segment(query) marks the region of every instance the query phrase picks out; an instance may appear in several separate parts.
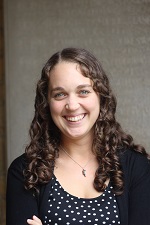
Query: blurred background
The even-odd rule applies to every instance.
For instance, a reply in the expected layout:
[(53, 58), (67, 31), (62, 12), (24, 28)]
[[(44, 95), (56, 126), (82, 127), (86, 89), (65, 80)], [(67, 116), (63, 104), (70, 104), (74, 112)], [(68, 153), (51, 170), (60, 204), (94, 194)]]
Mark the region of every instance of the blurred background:
[(6, 178), (6, 171), (12, 160), (24, 152), (24, 148), (28, 142), (28, 132), (34, 111), (34, 103), (36, 83), (40, 76), (41, 70), (45, 63), (52, 54), (66, 47), (79, 47), (87, 49), (91, 52), (99, 59), (110, 79), (112, 88), (118, 100), (117, 113), (117, 118), (126, 132), (131, 134), (134, 138), (135, 142), (143, 145), (150, 154), (150, 0), (46, 0), (0, 0), (0, 225), (5, 225), (5, 200)]

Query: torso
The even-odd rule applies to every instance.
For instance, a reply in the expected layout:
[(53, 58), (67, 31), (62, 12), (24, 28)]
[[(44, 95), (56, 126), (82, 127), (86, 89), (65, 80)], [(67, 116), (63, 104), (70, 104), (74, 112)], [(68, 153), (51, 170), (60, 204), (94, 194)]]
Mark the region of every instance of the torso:
[(58, 225), (63, 224), (72, 225), (81, 224), (85, 225), (92, 224), (98, 225), (99, 224), (111, 225), (112, 224), (116, 225), (120, 224), (119, 211), (115, 196), (112, 192), (112, 187), (110, 183), (106, 189), (105, 189), (104, 193), (96, 197), (92, 198), (81, 198), (74, 196), (70, 194), (62, 187), (57, 178), (53, 175), (51, 188), (49, 191), (49, 197), (48, 201), (46, 205), (45, 217), (44, 218), (43, 223), (47, 225), (52, 224)]
[[(61, 159), (58, 159), (56, 162), (56, 167), (55, 165), (54, 173), (63, 188), (69, 193), (77, 197), (84, 198), (94, 198), (101, 195), (102, 193), (103, 192), (99, 192), (94, 188), (93, 184), (95, 176), (95, 173), (98, 167), (98, 164), (96, 159), (90, 161), (86, 168), (85, 166), (86, 172), (86, 177), (83, 176), (82, 172), (82, 168), (80, 168), (77, 164), (70, 160), (66, 161)], [(108, 186), (109, 180), (106, 181), (106, 186)]]

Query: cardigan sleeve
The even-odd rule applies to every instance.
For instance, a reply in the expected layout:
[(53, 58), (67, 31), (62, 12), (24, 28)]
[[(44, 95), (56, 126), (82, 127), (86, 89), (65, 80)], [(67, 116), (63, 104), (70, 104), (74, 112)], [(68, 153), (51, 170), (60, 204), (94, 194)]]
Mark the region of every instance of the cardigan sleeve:
[(25, 164), (24, 155), (23, 155), (14, 160), (13, 162), (10, 166), (8, 170), (7, 179), (6, 203), (6, 225), (27, 225), (27, 219), (32, 217), (34, 215), (38, 216), (38, 206), (36, 198), (33, 196), (32, 192), (25, 189), (24, 186), (24, 179), (23, 172)]
[(128, 209), (129, 209), (128, 213), (129, 217), (129, 225), (146, 225), (150, 224), (150, 161), (145, 157), (138, 153), (136, 154), (132, 154), (135, 156), (130, 158), (132, 158), (130, 162), (130, 169), (129, 196), (129, 205)]

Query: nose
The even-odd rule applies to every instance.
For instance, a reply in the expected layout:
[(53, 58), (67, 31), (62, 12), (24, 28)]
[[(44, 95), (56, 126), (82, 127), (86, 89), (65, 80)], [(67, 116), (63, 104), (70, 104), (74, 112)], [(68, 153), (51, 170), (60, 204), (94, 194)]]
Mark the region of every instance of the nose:
[(69, 111), (74, 111), (78, 109), (80, 106), (79, 99), (75, 96), (69, 96), (67, 100), (68, 100), (66, 106), (65, 104), (66, 109), (71, 110)]

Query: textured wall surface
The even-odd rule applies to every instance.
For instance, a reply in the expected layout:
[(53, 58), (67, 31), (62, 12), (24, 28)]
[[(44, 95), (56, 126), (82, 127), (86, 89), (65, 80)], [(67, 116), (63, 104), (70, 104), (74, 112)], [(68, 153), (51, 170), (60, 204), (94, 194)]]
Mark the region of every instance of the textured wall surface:
[(5, 198), (6, 180), (6, 160), (5, 162), (6, 156), (6, 147), (5, 142), (6, 144), (5, 127), (5, 86), (4, 67), (4, 33), (3, 14), (3, 5), (1, 0), (0, 2), (0, 225), (5, 225)]
[(150, 151), (150, 78), (150, 0), (81, 0), (72, 1), (70, 0), (43, 0), (45, 1), (37, 0), (5, 0), (5, 35), (6, 57), (6, 74), (7, 96), (7, 135), (8, 157), (8, 164), (18, 155), (24, 151), (24, 147), (28, 141), (28, 130), (33, 114), (33, 104), (35, 92), (35, 84), (40, 75), (40, 72), (46, 60), (56, 51), (69, 46), (83, 47), (92, 52), (100, 59), (111, 80), (114, 91), (117, 96), (118, 102), (117, 117), (126, 131), (132, 134), (137, 142), (142, 144)]

